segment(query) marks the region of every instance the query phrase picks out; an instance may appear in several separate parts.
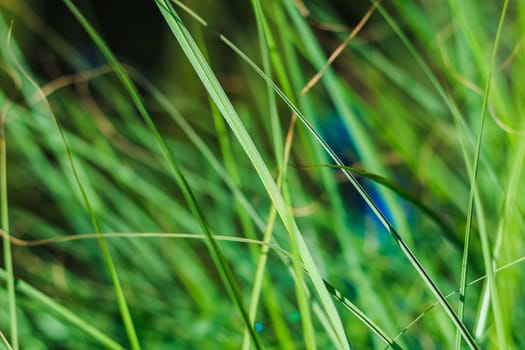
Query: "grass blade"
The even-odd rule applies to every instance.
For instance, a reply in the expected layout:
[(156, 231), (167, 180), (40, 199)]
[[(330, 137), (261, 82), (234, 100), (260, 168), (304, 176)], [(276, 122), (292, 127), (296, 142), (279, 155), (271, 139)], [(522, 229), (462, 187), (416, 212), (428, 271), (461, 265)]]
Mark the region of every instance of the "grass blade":
[[(464, 250), (461, 268), (461, 273), (459, 307), (459, 317), (463, 318), (465, 297), (467, 278), (467, 271), (470, 236), (475, 195), (478, 185), (477, 180), (479, 164), (487, 106), (492, 81), (493, 71), (495, 68), (496, 55), (498, 51), (500, 37), (508, 5), (508, 0), (506, 0), (503, 5), (494, 43), (491, 58), (487, 79), (484, 91), (477, 139), (473, 167), (473, 172), (470, 178), (470, 190), (466, 226)], [(501, 349), (507, 349), (507, 342), (505, 338), (505, 332), (502, 311), (500, 307), (499, 296), (492, 269), (493, 263), (489, 248), (488, 238), (485, 230), (480, 230), (483, 255), (487, 277), (487, 286), (484, 293), (490, 292), (491, 301), (498, 341), (498, 347)], [(481, 204), (477, 198), (478, 220), (484, 220), (481, 210)], [(461, 340), (458, 334), (456, 337), (456, 349), (461, 349)]]
[[(288, 207), (292, 207), (291, 202), (290, 193), (286, 184), (286, 174), (291, 144), (293, 137), (293, 128), (295, 124), (295, 119), (293, 116), (285, 148), (283, 149), (282, 133), (277, 109), (276, 100), (273, 90), (270, 84), (266, 84), (266, 90), (274, 151), (279, 169), (279, 174), (277, 182), (277, 188), (284, 193), (283, 197)], [(306, 286), (303, 289), (304, 281), (304, 273), (297, 245), (297, 241), (294, 235), (289, 236), (292, 254), (292, 268), (297, 287), (295, 288), (303, 329), (303, 333), (305, 344), (307, 349), (316, 349), (316, 338), (309, 305)], [(269, 46), (271, 45), (268, 26), (260, 1), (256, 0), (251, 1), (256, 20), (259, 43), (264, 71), (267, 76), (271, 78), (272, 74), (272, 70), (270, 64), (270, 59)], [(250, 314), (253, 323), (254, 320), (266, 266), (266, 253), (263, 247), (257, 264), (256, 277), (252, 291), (252, 296), (250, 304)], [(264, 238), (264, 242), (269, 242), (273, 234), (273, 227), (276, 211), (275, 205), (271, 204), (268, 225), (265, 231)], [(243, 349), (247, 349), (247, 344), (245, 340)], [(274, 56), (274, 62), (278, 62), (278, 58)]]
[(389, 189), (418, 208), (439, 226), (443, 231), (444, 235), (455, 247), (460, 248), (461, 244), (457, 237), (453, 235), (453, 228), (448, 224), (431, 208), (423, 202), (415, 195), (387, 178), (368, 171), (363, 169), (347, 166), (324, 164), (317, 164), (315, 165), (299, 165), (298, 168), (303, 169), (328, 168), (341, 169), (347, 170), (354, 174), (365, 177), (375, 183), (383, 186)]
[(297, 227), (285, 208), (285, 202), (254, 144), (247, 132), (230, 102), (210, 68), (173, 7), (169, 2), (156, 2), (171, 29), (208, 92), (216, 104), (255, 168), (270, 197), (275, 204), (278, 214), (290, 235), (295, 235), (298, 243), (300, 253), (306, 267), (309, 272), (316, 290), (338, 337), (339, 342), (338, 346), (344, 348), (350, 348), (345, 333), (332, 301), (323, 283), (316, 266)]
[(172, 154), (145, 107), (142, 101), (138, 91), (131, 79), (103, 40), (70, 0), (63, 0), (96, 44), (115, 71), (119, 79), (122, 83), (129, 94), (135, 106), (144, 120), (154, 137), (175, 179), (182, 191), (188, 205), (192, 213), (197, 220), (202, 230), (207, 234), (210, 251), (223, 281), (240, 312), (244, 321), (249, 329), (253, 342), (258, 350), (262, 347), (256, 334), (249, 322), (240, 291), (233, 274), (220, 248), (212, 235), (204, 216), (188, 183), (180, 168), (176, 163)]
[[(0, 110), (0, 205), (1, 209), (0, 218), (2, 230), (9, 231), (8, 195), (7, 190), (7, 144), (5, 136), (5, 124), (7, 116), (11, 104), (8, 99), (2, 106)], [(13, 260), (10, 241), (4, 238), (3, 243), (4, 263), (6, 274), (6, 286), (8, 297), (8, 301), (10, 324), (10, 335), (11, 345), (14, 350), (19, 350), (18, 328), (16, 299), (13, 264)], [(9, 50), (11, 39), (13, 23), (11, 23), (6, 42), (7, 50)], [(11, 71), (15, 82), (15, 73)]]
[[(44, 94), (36, 83), (25, 69), (11, 50), (8, 50), (11, 58), (17, 68), (36, 90), (41, 97), (49, 114), (50, 114), (56, 126), (60, 136), (73, 177), (79, 190), (88, 215), (95, 231), (100, 233), (100, 228), (85, 188), (80, 179), (73, 157), (72, 153), (59, 120), (55, 116)], [(99, 242), (114, 288), (119, 308), (128, 336), (131, 345), (133, 349), (140, 349), (138, 338), (135, 331), (125, 296), (120, 283), (116, 268), (110, 253), (109, 248), (101, 235)]]
[[(393, 238), (403, 253), (420, 276), (423, 281), (438, 300), (448, 316), (459, 330), (467, 343), (473, 349), (478, 349), (479, 347), (469, 331), (464, 324), (458, 317), (452, 307), (445, 298), (443, 294), (429, 274), (403, 239), (375, 204), (369, 195), (348, 170), (342, 169), (344, 174)], [(224, 36), (220, 35), (221, 40), (231, 48), (263, 78), (267, 83), (271, 84), (276, 92), (295, 113), (308, 130), (322, 146), (336, 164), (340, 166), (345, 166), (340, 159), (318, 133), (311, 124), (283, 93), (264, 73), (258, 66)], [(229, 125), (235, 130), (239, 125)], [(200, 23), (206, 23), (201, 18)], [(378, 5), (378, 11), (382, 7)], [(275, 199), (270, 192), (270, 196)], [(174, 23), (179, 24), (175, 21)]]

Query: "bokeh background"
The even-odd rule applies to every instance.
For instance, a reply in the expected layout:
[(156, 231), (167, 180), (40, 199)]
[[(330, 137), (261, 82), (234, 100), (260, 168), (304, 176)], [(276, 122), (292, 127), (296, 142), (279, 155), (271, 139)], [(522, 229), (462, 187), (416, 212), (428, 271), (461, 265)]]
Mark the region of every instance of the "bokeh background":
[[(522, 301), (523, 212), (524, 98), (522, 49), (525, 8), (519, 1), (483, 3), (472, 1), (383, 1), (378, 9), (367, 1), (261, 1), (267, 27), (266, 38), (276, 45), (266, 52), (254, 15), (254, 1), (186, 1), (187, 6), (210, 25), (204, 26), (177, 4), (175, 9), (203, 52), (275, 181), (284, 175), (282, 194), (321, 275), (404, 349), (457, 349), (456, 328), (428, 288), (385, 227), (310, 132), (247, 62), (216, 35), (220, 32), (267, 73), (353, 173), (378, 208), (398, 232), (444, 294), (458, 290), (463, 273), (469, 282), (506, 263), (515, 264), (496, 274), (492, 291), (483, 279), (467, 288), (463, 321), (483, 348), (522, 348), (525, 343), (520, 327), (524, 320)], [(47, 349), (129, 348), (129, 334), (124, 327), (104, 252), (94, 234), (93, 215), (103, 233), (121, 233), (126, 236), (105, 238), (142, 347), (156, 349), (240, 349), (246, 343), (245, 324), (224, 283), (199, 221), (189, 207), (158, 146), (158, 141), (104, 54), (63, 2), (0, 0), (0, 93), (6, 154), (2, 230), (25, 242), (3, 239), (2, 281), (9, 280), (8, 260), (12, 262), (16, 286), (17, 324), (20, 348)], [(76, 5), (133, 78), (143, 102), (181, 170), (212, 233), (222, 237), (218, 244), (233, 272), (246, 306), (252, 301), (260, 256), (268, 254), (257, 313), (251, 325), (266, 349), (338, 348), (310, 275), (294, 271), (293, 244), (282, 221), (273, 213), (273, 202), (236, 135), (230, 131), (154, 1), (79, 1)], [(353, 348), (385, 349), (386, 343), (334, 297), (338, 317)], [(0, 330), (11, 342), (12, 317), (9, 313), (9, 282), (0, 288)], [(307, 93), (300, 92), (347, 38), (345, 48)], [(468, 222), (473, 165), (478, 164), (473, 222)], [(266, 254), (258, 243), (271, 234), (272, 249)], [(299, 295), (306, 295), (311, 319), (299, 303)], [(466, 259), (464, 253), (466, 227), (471, 227)], [(450, 295), (449, 302), (458, 311), (458, 293)], [(289, 160), (284, 163), (287, 136), (291, 140)], [(507, 5), (504, 22), (498, 31), (501, 10)], [(159, 233), (153, 237), (133, 237), (133, 233)], [(500, 39), (493, 63), (491, 59), (497, 34)], [(194, 237), (167, 237), (173, 233), (189, 233)], [(82, 190), (86, 193), (93, 217), (87, 209)], [(481, 148), (476, 147), (482, 121)], [(363, 26), (349, 39), (352, 29)], [(484, 93), (490, 77), (491, 90)], [(72, 171), (71, 154), (77, 175)]]

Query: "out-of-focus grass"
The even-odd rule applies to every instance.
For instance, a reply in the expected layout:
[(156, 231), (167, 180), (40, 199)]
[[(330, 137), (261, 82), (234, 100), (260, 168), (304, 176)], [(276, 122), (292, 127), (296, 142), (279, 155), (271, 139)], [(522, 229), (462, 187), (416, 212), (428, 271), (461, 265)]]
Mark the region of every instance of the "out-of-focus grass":
[[(357, 24), (344, 15), (348, 8), (326, 2), (252, 1), (252, 6), (230, 3), (158, 4), (166, 20), (166, 33), (171, 29), (160, 78), (149, 77), (127, 65), (123, 67), (138, 89), (131, 98), (115, 72), (117, 61), (92, 66), (74, 42), (67, 42), (40, 19), (28, 5), (6, 0), (0, 2), (0, 107), (5, 134), (5, 194), (2, 198), (2, 231), (24, 240), (77, 238), (93, 231), (80, 190), (84, 189), (101, 231), (130, 234), (105, 237), (123, 294), (113, 288), (106, 259), (93, 236), (29, 246), (3, 236), (0, 330), (13, 348), (56, 348), (131, 347), (134, 329), (143, 348), (228, 348), (253, 347), (256, 337), (263, 348), (385, 348), (393, 338), (401, 349), (463, 348), (467, 343), (454, 340), (461, 322), (464, 339), (472, 334), (471, 348), (524, 348), (522, 298), (523, 268), (517, 263), (467, 287), (462, 301), (455, 292), (447, 300), (460, 315), (455, 324), (441, 307), (433, 307), (437, 295), (459, 290), (462, 273), (467, 282), (523, 257), (523, 173), (525, 136), (522, 38), (525, 6), (511, 1), (494, 46), (504, 2), (481, 5), (472, 1), (395, 1), (362, 7), (372, 15), (313, 87), (300, 93)], [(430, 276), (430, 285), (355, 190), (339, 172), (314, 134), (318, 134), (346, 165), (367, 170), (354, 176)], [(60, 65), (38, 72), (25, 62), (34, 61), (18, 48), (21, 40), (39, 40)], [(473, 217), (468, 248), (463, 250), (471, 192)], [(240, 8), (253, 10), (239, 25), (229, 13)], [(165, 158), (179, 169), (185, 181), (175, 182)], [(286, 254), (265, 245), (239, 242), (246, 238), (279, 246)], [(79, 186), (65, 150), (66, 140), (78, 174)], [(167, 234), (179, 232), (199, 234), (198, 240)], [(13, 38), (7, 42), (10, 19), (15, 19)], [(120, 298), (125, 298), (131, 318), (125, 318)], [(161, 235), (133, 237), (133, 232), (157, 232)], [(255, 71), (248, 60), (257, 63), (267, 80)], [(302, 117), (314, 127), (311, 131), (300, 121)], [(299, 120), (287, 104), (300, 111)], [(53, 117), (61, 123), (63, 140)], [(40, 86), (35, 88), (24, 72)]]

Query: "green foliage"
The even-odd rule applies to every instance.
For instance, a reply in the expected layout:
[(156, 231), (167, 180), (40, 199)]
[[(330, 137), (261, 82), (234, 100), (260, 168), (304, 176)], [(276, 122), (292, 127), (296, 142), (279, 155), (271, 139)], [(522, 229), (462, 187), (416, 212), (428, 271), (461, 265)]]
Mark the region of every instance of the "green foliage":
[[(516, 1), (481, 5), (473, 1), (397, 1), (365, 4), (346, 17), (344, 3), (315, 1), (187, 2), (159, 0), (149, 3), (163, 21), (165, 46), (152, 54), (163, 64), (150, 71), (141, 71), (122, 60), (103, 35), (94, 12), (64, 0), (79, 33), (102, 60), (93, 64), (77, 42), (69, 41), (38, 15), (31, 2), (0, 0), (0, 73), (2, 268), (0, 272), (0, 348), (51, 348), (242, 349), (257, 348), (282, 349), (444, 349), (516, 349), (525, 347), (523, 302), (524, 210), (525, 112), (524, 59), (522, 50), (525, 6)], [(38, 66), (32, 44), (55, 61)], [(150, 39), (145, 36), (133, 38), (137, 43)]]

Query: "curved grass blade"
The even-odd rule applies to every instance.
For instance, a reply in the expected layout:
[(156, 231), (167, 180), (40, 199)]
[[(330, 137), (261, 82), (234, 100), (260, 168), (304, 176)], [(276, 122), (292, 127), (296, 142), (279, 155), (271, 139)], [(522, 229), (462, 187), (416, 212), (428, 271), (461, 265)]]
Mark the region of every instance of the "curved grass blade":
[(153, 98), (171, 117), (184, 132), (190, 140), (212, 166), (235, 196), (256, 226), (260, 231), (264, 231), (265, 223), (257, 211), (242, 192), (237, 184), (235, 175), (229, 175), (229, 170), (222, 166), (220, 162), (215, 156), (208, 146), (199, 136), (192, 126), (187, 122), (185, 118), (169, 99), (148, 80), (138, 72), (127, 67), (126, 68), (133, 79), (141, 86), (151, 93)]
[[(189, 138), (206, 158), (217, 172), (221, 175), (226, 184), (239, 200), (255, 222), (259, 230), (265, 231), (263, 221), (251, 204), (237, 187), (234, 180), (229, 177), (226, 171), (215, 157), (206, 144), (201, 139), (167, 97), (163, 94), (150, 82), (138, 72), (126, 67), (131, 76), (142, 86), (151, 93), (153, 97), (173, 118)], [(381, 338), (385, 340), (387, 344), (396, 345), (387, 334), (387, 333), (374, 323), (367, 324), (366, 321), (370, 319), (339, 291), (331, 285), (328, 281), (324, 280), (325, 285), (330, 293), (360, 320), (364, 320), (365, 325)], [(272, 222), (274, 221), (275, 211), (273, 215), (270, 213), (269, 218), (266, 222), (268, 227), (273, 226)], [(281, 249), (263, 242), (263, 248), (267, 246), (272, 247), (275, 249)], [(286, 253), (282, 255), (289, 257)]]
[[(293, 30), (280, 2), (274, 2), (268, 9), (271, 13), (272, 27), (280, 36), (279, 47), (274, 43), (272, 53), (273, 61), (278, 80), (278, 84), (285, 95), (289, 97), (293, 104), (297, 103), (294, 98), (295, 91), (304, 91), (306, 81), (301, 66), (300, 52), (295, 51), (295, 43)], [(361, 302), (367, 306), (367, 314), (378, 320), (383, 329), (390, 329), (389, 333), (396, 328), (387, 308), (387, 302), (373, 292), (376, 287), (372, 281), (368, 280), (367, 274), (360, 266), (358, 254), (345, 254), (345, 262), (350, 267), (348, 273), (363, 289)], [(330, 212), (330, 218), (334, 223), (333, 231), (341, 245), (343, 251), (351, 251), (355, 246), (352, 230), (340, 218), (347, 216), (346, 207), (342, 201), (336, 185), (333, 181), (333, 173), (324, 169), (319, 172), (319, 184), (326, 193), (333, 208)], [(311, 140), (310, 134), (299, 128), (298, 136), (304, 151), (315, 164), (327, 163), (329, 158), (321, 147)], [(307, 96), (301, 96), (299, 100), (302, 106), (303, 113), (307, 115), (314, 114), (315, 107), (312, 99)], [(281, 58), (275, 59), (282, 56), (284, 66), (278, 69)], [(267, 37), (271, 37), (271, 30)], [(354, 34), (356, 29), (352, 30)]]
[(391, 347), (396, 350), (401, 350), (402, 348), (396, 341), (389, 336), (374, 322), (363, 312), (349, 300), (338, 290), (334, 287), (327, 281), (323, 280), (326, 287), (329, 292), (339, 301), (355, 316), (378, 336), (386, 343)]
[[(47, 239), (29, 240), (23, 240), (15, 237), (0, 229), (0, 235), (14, 244), (18, 246), (27, 247), (32, 247), (53, 244), (57, 244), (74, 241), (94, 239), (101, 235), (106, 238), (143, 238), (174, 239), (196, 239), (201, 240), (208, 238), (205, 234), (186, 233), (146, 232), (116, 232), (94, 233), (88, 233), (81, 235), (60, 236)], [(327, 281), (322, 279), (328, 291), (350, 311), (355, 316), (377, 335), (387, 344), (395, 349), (402, 349), (401, 346), (368, 317), (339, 291)], [(292, 259), (292, 254), (276, 245), (257, 240), (248, 239), (239, 237), (223, 235), (213, 235), (216, 240), (263, 246), (273, 250), (288, 261)], [(86, 326), (81, 324), (82, 328)]]
[[(176, 233), (164, 232), (115, 232), (93, 233), (88, 233), (80, 235), (71, 235), (40, 239), (28, 240), (17, 238), (0, 229), (0, 236), (9, 240), (12, 244), (23, 247), (33, 247), (77, 241), (95, 239), (100, 235), (106, 238), (167, 238), (207, 240), (206, 234), (186, 233), (180, 232)], [(253, 245), (257, 245), (266, 246), (282, 256), (290, 259), (292, 255), (285, 250), (274, 244), (252, 239), (221, 234), (222, 235), (214, 234), (214, 238), (219, 241), (243, 243)]]
[[(271, 235), (267, 235), (266, 232), (273, 231), (273, 227), (276, 213), (273, 206), (267, 220), (263, 222), (263, 220), (250, 202), (241, 191), (238, 185), (235, 168), (228, 167), (228, 163), (225, 168), (223, 167), (209, 148), (166, 96), (159, 91), (155, 86), (144, 77), (137, 72), (128, 68), (131, 75), (138, 83), (151, 93), (153, 97), (175, 121), (220, 176), (238, 200), (243, 209), (250, 217), (261, 232), (265, 232), (264, 236), (264, 240), (260, 257), (265, 258), (267, 257), (266, 253), (270, 243)], [(280, 319), (280, 314), (274, 311), (268, 310), (273, 320), (274, 324), (282, 324), (281, 330), (276, 329), (276, 332), (281, 332), (279, 337), (283, 342), (280, 344), (292, 344), (291, 336), (288, 334), (288, 330), (284, 325), (284, 321)], [(265, 300), (265, 305), (275, 303), (267, 293), (274, 293), (267, 284), (263, 296)], [(261, 274), (258, 267), (256, 274), (255, 281), (252, 289), (258, 289), (258, 275), (264, 276), (264, 269)], [(251, 304), (259, 304), (253, 294), (250, 303), (249, 315), (252, 317)], [(250, 345), (244, 341), (243, 347)], [(224, 122), (220, 114), (220, 122)], [(251, 318), (252, 324), (255, 318)], [(249, 237), (248, 231), (245, 236)]]
[(353, 167), (328, 164), (321, 164), (317, 165), (299, 165), (298, 168), (305, 169), (326, 168), (345, 169), (353, 173), (364, 177), (391, 190), (417, 207), (431, 219), (442, 229), (445, 236), (453, 245), (459, 249), (462, 247), (461, 243), (455, 235), (454, 237), (452, 227), (443, 220), (434, 210), (424, 203), (416, 196), (387, 178), (365, 170)]
[[(226, 185), (232, 192), (241, 205), (243, 212), (246, 212), (254, 223), (259, 231), (265, 232), (265, 224), (257, 211), (241, 191), (234, 175), (228, 167), (224, 168), (205, 142), (201, 138), (169, 99), (169, 98), (160, 91), (147, 79), (139, 72), (126, 65), (126, 70), (138, 85), (139, 85), (149, 92), (155, 101), (168, 113), (199, 151), (203, 155), (213, 168), (220, 176)], [(74, 79), (74, 81), (91, 79), (99, 74), (106, 74), (114, 71), (110, 67), (105, 65), (95, 69), (89, 70), (83, 73), (80, 79)], [(271, 316), (274, 324), (282, 324), (280, 332), (288, 332), (283, 320), (277, 320), (280, 314)], [(270, 303), (276, 303), (266, 293), (273, 293), (266, 284), (263, 296), (265, 300), (265, 304)], [(284, 334), (280, 335), (284, 339), (282, 344), (292, 344), (291, 336)], [(59, 241), (57, 240), (48, 240), (44, 242), (31, 242), (31, 245), (36, 244), (44, 244)], [(267, 229), (273, 227), (273, 219), (266, 220)], [(267, 247), (270, 247), (269, 242), (263, 245), (263, 257)], [(82, 239), (90, 234), (85, 234), (76, 238), (73, 240)], [(15, 244), (27, 245), (24, 242), (16, 241)], [(63, 241), (72, 239), (65, 236)], [(107, 233), (102, 235), (108, 237)], [(215, 239), (222, 239), (220, 236)], [(248, 233), (245, 235), (250, 238)], [(278, 250), (281, 248), (273, 247)], [(276, 312), (274, 310), (268, 312)], [(222, 122), (222, 116), (220, 116)]]
[[(451, 112), (455, 122), (457, 130), (464, 136), (459, 138), (460, 141), (464, 159), (471, 184), (471, 192), (469, 196), (465, 242), (469, 242), (470, 238), (470, 228), (472, 217), (472, 206), (475, 205), (479, 224), (479, 228), (482, 245), (483, 258), (487, 274), (491, 274), (492, 265), (490, 256), (488, 239), (484, 221), (483, 209), (475, 181), (479, 161), (483, 161), (480, 152), (481, 133), (483, 129), (483, 121), (488, 99), (488, 95), (484, 94), (483, 100), (480, 129), (475, 147), (474, 164), (472, 168), (467, 153), (464, 139), (470, 142), (471, 138), (465, 122), (461, 116), (457, 107), (453, 100), (449, 98), (430, 68), (425, 62), (421, 56), (403, 33), (398, 25), (383, 7), (379, 5), (378, 10), (386, 20), (414, 58)], [(465, 285), (466, 277), (463, 271), (466, 271), (466, 257), (469, 245), (465, 243), (462, 265), (462, 270), (461, 285)], [(493, 305), (494, 317), (501, 320), (497, 313), (500, 313), (497, 298), (491, 294)], [(507, 2), (505, 2), (498, 27), (497, 38), (499, 34), (506, 10)], [(491, 167), (487, 167), (491, 179), (501, 188), (493, 172)], [(462, 307), (464, 295), (460, 295), (460, 313), (463, 313)], [(490, 87), (490, 75), (486, 86), (486, 94)], [(488, 73), (491, 75), (494, 67), (493, 61)], [(490, 289), (497, 293), (494, 286), (489, 282)], [(493, 59), (496, 51), (492, 51)], [(493, 50), (497, 49), (496, 42)], [(489, 298), (483, 298), (484, 302)], [(496, 323), (501, 323), (501, 321), (496, 321)]]
[(290, 217), (283, 198), (278, 189), (271, 175), (243, 124), (221, 86), (187, 30), (172, 5), (166, 1), (156, 1), (157, 5), (203, 84), (219, 109), (255, 168), (270, 197), (275, 204), (278, 214), (290, 235), (295, 235), (300, 253), (306, 267), (309, 271), (314, 286), (319, 296), (332, 325), (338, 337), (339, 347), (347, 349), (349, 345), (340, 319), (333, 303), (328, 293), (313, 259), (294, 220)]
[[(344, 84), (342, 80), (331, 67), (324, 72), (322, 78), (322, 84), (327, 93), (330, 103), (341, 118), (345, 129), (351, 134), (355, 151), (359, 159), (369, 168), (387, 174), (389, 170), (378, 156), (376, 146), (372, 141), (369, 134), (365, 129), (363, 120), (358, 115), (352, 105), (357, 100), (356, 94)], [(279, 2), (282, 11), (287, 15), (287, 19), (293, 27), (293, 34), (297, 41), (297, 50), (302, 58), (307, 60), (316, 70), (322, 69), (327, 61), (326, 55), (306, 20), (299, 12), (294, 1), (287, 0)], [(386, 204), (393, 219), (400, 231), (407, 233), (405, 240), (410, 244), (412, 237), (406, 214), (399, 204), (394, 198), (392, 193), (381, 188), (377, 188)], [(312, 121), (315, 125), (315, 120), (313, 116)]]
[[(100, 232), (100, 228), (86, 191), (81, 181), (73, 159), (73, 155), (70, 148), (59, 120), (55, 116), (47, 99), (35, 81), (31, 77), (13, 51), (9, 46), (8, 53), (13, 63), (30, 84), (40, 94), (48, 113), (51, 117), (57, 128), (61, 140), (64, 146), (66, 157), (71, 169), (74, 180), (79, 190), (88, 215), (91, 220), (93, 227), (96, 232)], [(140, 348), (127, 302), (120, 283), (116, 268), (107, 245), (103, 237), (99, 237), (99, 242), (105, 262), (113, 284), (119, 308), (128, 336), (131, 345), (133, 349), (140, 349)]]
[(0, 338), (3, 342), (5, 346), (7, 349), (8, 350), (13, 350), (13, 349), (6, 338), (5, 337), (3, 333), (3, 332), (0, 331)]
[[(471, 349), (480, 349), (470, 332), (464, 324), (459, 318), (434, 281), (403, 239), (375, 204), (369, 195), (357, 181), (350, 171), (345, 169), (341, 169), (344, 174), (393, 238), (403, 253), (417, 272), (428, 288), (440, 303), (447, 315), (458, 329)], [(213, 32), (228, 46), (235, 52), (268, 83), (271, 84), (274, 90), (297, 116), (308, 130), (322, 146), (334, 162), (340, 166), (344, 166), (341, 160), (324, 140), (309, 121), (272, 81), (263, 72), (254, 62), (235, 45), (223, 35), (211, 28), (208, 28)], [(206, 21), (197, 16), (196, 19), (202, 24), (209, 27)], [(189, 12), (191, 16), (196, 16), (194, 12)]]
[(257, 349), (261, 349), (262, 346), (255, 331), (249, 322), (248, 314), (245, 309), (241, 293), (234, 276), (225, 257), (210, 231), (209, 227), (193, 193), (182, 171), (177, 164), (171, 152), (144, 105), (136, 87), (122, 66), (104, 41), (70, 0), (64, 0), (64, 2), (84, 28), (113, 68), (116, 74), (131, 98), (140, 115), (141, 115), (158, 145), (175, 179), (183, 193), (183, 195), (192, 213), (202, 229), (208, 237), (209, 249), (218, 271), (225, 286), (240, 312), (244, 322), (249, 329), (254, 344)]

